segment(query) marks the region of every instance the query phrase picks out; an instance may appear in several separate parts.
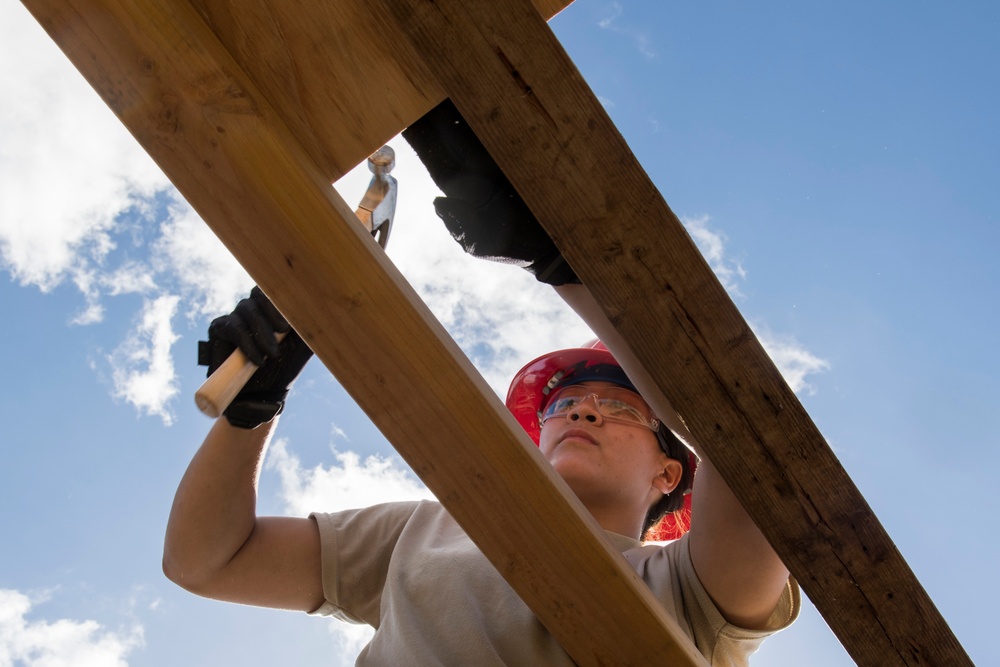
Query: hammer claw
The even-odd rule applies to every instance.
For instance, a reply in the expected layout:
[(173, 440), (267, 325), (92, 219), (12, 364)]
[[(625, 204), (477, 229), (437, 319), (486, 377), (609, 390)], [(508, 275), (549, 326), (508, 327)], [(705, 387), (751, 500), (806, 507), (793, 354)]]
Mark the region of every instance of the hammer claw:
[(373, 175), (368, 188), (356, 212), (357, 217), (384, 249), (390, 233), (396, 205), (397, 193), (397, 180), (389, 174), (395, 165), (394, 151), (387, 144), (368, 157), (368, 166)]

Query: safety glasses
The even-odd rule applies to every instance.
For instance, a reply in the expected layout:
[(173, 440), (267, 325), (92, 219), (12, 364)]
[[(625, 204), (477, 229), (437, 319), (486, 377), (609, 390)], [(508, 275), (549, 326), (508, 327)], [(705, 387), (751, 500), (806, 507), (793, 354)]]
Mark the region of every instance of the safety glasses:
[(593, 398), (598, 411), (605, 420), (627, 424), (643, 426), (654, 432), (658, 431), (660, 423), (639, 395), (624, 388), (616, 387), (607, 387), (597, 388), (578, 385), (571, 385), (557, 390), (552, 396), (540, 419), (541, 424), (552, 418), (564, 417), (585, 401)]

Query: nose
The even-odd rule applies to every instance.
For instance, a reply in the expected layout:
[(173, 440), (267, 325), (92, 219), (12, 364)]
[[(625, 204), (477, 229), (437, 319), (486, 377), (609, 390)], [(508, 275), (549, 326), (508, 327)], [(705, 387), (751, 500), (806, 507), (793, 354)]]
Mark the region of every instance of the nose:
[(596, 395), (591, 394), (578, 402), (569, 411), (566, 416), (570, 421), (579, 421), (581, 419), (593, 424), (600, 425), (603, 423), (603, 416), (600, 412), (598, 407)]

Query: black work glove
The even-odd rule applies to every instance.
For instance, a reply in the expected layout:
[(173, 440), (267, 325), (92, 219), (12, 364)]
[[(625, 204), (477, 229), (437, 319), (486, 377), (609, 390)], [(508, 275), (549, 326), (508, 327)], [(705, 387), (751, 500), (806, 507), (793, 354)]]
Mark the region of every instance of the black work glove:
[[(210, 323), (208, 341), (199, 341), (198, 364), (208, 366), (208, 375), (212, 374), (238, 346), (248, 359), (260, 367), (223, 413), (233, 426), (251, 429), (271, 420), (282, 411), (289, 389), (313, 353), (259, 288), (254, 286), (249, 297), (241, 300), (231, 314), (217, 318)], [(279, 345), (275, 340), (275, 333), (288, 332)]]
[(580, 282), (545, 231), (450, 100), (447, 99), (401, 133), (423, 162), (435, 183), (447, 195), (434, 199), (435, 210), (455, 240), (471, 255), (489, 260), (518, 265), (532, 273), (539, 281), (554, 285)]

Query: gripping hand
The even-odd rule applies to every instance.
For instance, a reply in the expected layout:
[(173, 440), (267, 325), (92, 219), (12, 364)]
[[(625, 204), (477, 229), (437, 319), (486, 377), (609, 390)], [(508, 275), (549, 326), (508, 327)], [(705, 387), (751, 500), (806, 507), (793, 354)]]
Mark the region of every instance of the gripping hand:
[[(223, 413), (232, 425), (242, 428), (251, 429), (271, 420), (282, 411), (289, 389), (313, 353), (259, 288), (255, 286), (248, 297), (240, 301), (232, 313), (213, 320), (208, 329), (208, 341), (199, 341), (199, 364), (208, 366), (208, 375), (212, 374), (237, 347), (259, 368)], [(287, 333), (279, 345), (275, 340), (275, 333)]]
[(554, 285), (580, 282), (545, 231), (450, 100), (446, 100), (402, 132), (404, 137), (414, 149), (445, 196), (434, 199), (435, 210), (455, 240), (471, 255), (498, 262), (514, 264), (531, 272), (539, 281)]

